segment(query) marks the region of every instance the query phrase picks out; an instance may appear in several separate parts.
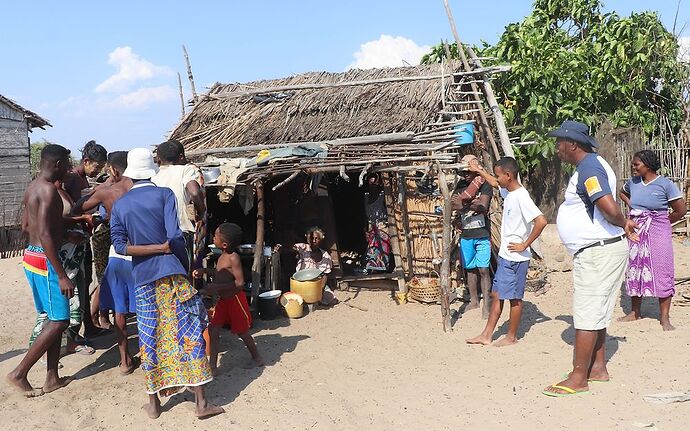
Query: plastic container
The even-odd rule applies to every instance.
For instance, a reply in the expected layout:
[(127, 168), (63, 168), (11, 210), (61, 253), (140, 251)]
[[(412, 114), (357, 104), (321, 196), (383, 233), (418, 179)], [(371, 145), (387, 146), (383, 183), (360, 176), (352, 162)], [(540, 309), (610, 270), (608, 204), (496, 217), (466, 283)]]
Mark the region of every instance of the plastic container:
[(289, 318), (301, 318), (304, 314), (304, 301), (302, 297), (298, 294), (293, 292), (287, 292), (280, 297), (280, 303), (283, 307), (286, 313)]
[(299, 294), (303, 298), (304, 302), (309, 304), (313, 303), (317, 303), (321, 301), (324, 287), (326, 280), (325, 276), (316, 280), (304, 281), (298, 281), (291, 277), (290, 284), (290, 290), (295, 293)]
[(264, 320), (272, 320), (276, 318), (280, 313), (281, 308), (279, 300), (282, 292), (279, 290), (272, 290), (259, 294), (258, 299), (258, 313), (260, 318)]
[(458, 124), (453, 127), (454, 131), (455, 139), (455, 145), (467, 145), (475, 143), (474, 136), (474, 124), (470, 123), (465, 123), (463, 124)]

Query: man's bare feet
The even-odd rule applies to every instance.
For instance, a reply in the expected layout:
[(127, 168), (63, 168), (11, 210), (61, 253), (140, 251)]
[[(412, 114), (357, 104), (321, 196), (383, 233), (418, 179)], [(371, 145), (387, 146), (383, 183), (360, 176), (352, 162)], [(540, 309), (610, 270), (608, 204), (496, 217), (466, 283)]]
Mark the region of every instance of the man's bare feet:
[(222, 407), (216, 406), (207, 402), (206, 402), (205, 406), (196, 406), (196, 417), (200, 419), (204, 419), (220, 414), (224, 413), (226, 411)]
[(620, 322), (628, 322), (635, 321), (641, 319), (641, 316), (633, 312), (629, 312), (626, 316), (618, 318), (617, 321)]
[(156, 419), (160, 417), (161, 413), (161, 409), (160, 402), (156, 402), (158, 403), (151, 404), (151, 403), (143, 405), (142, 408), (147, 414), (150, 419)]
[(507, 336), (503, 336), (491, 344), (492, 346), (497, 347), (501, 347), (513, 345), (518, 343), (518, 342), (517, 338), (510, 338)]
[(473, 338), (467, 339), (466, 338), (466, 342), (467, 344), (480, 345), (490, 345), (492, 341), (490, 337), (485, 337), (482, 335)]
[(670, 320), (666, 319), (664, 319), (660, 321), (663, 331), (670, 331), (675, 330), (675, 328), (670, 322)]
[(13, 373), (9, 373), (6, 377), (6, 381), (14, 388), (23, 394), (26, 398), (32, 398), (40, 396), (44, 394), (44, 391), (41, 389), (37, 389), (33, 388), (26, 378), (17, 378)]
[(62, 377), (55, 380), (46, 380), (42, 389), (44, 393), (49, 393), (61, 388), (65, 387), (73, 381), (74, 381), (74, 377), (70, 376)]
[(478, 303), (474, 303), (470, 302), (466, 305), (465, 310), (466, 311), (467, 311), (479, 308), (479, 304)]

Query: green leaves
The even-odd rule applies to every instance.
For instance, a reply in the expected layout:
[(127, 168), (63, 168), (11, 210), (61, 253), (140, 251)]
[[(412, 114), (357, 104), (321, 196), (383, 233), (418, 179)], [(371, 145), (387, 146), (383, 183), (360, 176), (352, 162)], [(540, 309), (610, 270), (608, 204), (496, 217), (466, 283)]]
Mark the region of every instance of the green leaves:
[[(577, 119), (595, 127), (606, 117), (617, 127), (637, 126), (649, 134), (657, 132), (661, 112), (672, 121), (671, 128), (677, 130), (683, 118), (681, 105), (682, 89), (681, 68), (676, 60), (678, 47), (676, 38), (664, 28), (655, 12), (634, 13), (627, 17), (621, 17), (615, 13), (602, 13), (600, 0), (535, 0), (533, 12), (521, 22), (509, 24), (496, 45), (475, 48), (481, 57), (497, 57), (496, 63), (509, 63), (513, 66), (510, 72), (500, 75), (492, 83), (503, 107), (506, 122), (512, 134), (520, 136), (522, 140), (536, 140), (538, 144), (519, 149), (522, 167), (536, 166), (542, 160), (553, 155), (553, 139), (543, 138), (547, 132), (567, 119)], [(447, 54), (440, 44), (424, 57), (423, 63), (438, 61)], [(451, 45), (452, 56), (457, 56), (457, 46)]]

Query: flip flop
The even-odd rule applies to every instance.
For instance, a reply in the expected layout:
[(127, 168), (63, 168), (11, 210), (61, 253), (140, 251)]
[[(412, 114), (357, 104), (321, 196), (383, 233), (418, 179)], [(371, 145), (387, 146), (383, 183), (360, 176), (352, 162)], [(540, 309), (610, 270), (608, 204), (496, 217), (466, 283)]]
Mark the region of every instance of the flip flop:
[[(609, 380), (593, 379), (589, 378), (591, 379), (588, 379), (588, 382), (602, 383), (606, 383), (610, 382), (610, 377)], [(563, 378), (565, 379), (569, 378), (569, 372), (568, 374), (567, 372), (563, 374)]]
[(77, 345), (72, 353), (82, 355), (92, 355), (95, 353), (95, 349), (93, 347), (86, 345)]
[(565, 393), (561, 393), (553, 391), (546, 390), (546, 389), (542, 391), (542, 394), (553, 397), (563, 397), (575, 395), (586, 394), (590, 391), (577, 391), (571, 388), (564, 386), (555, 384), (550, 386), (555, 389), (559, 389), (565, 391)]

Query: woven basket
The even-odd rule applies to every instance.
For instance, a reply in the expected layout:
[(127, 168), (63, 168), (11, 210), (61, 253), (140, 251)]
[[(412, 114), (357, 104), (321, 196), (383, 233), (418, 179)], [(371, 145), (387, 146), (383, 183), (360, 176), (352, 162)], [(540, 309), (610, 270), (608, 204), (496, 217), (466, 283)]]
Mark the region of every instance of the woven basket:
[[(437, 303), (441, 295), (441, 290), (438, 273), (435, 271), (431, 271), (427, 277), (413, 277), (407, 285), (408, 291), (408, 297), (414, 300), (425, 303)], [(436, 274), (436, 277), (431, 277), (432, 273)]]

